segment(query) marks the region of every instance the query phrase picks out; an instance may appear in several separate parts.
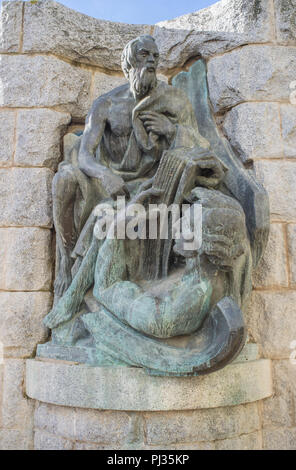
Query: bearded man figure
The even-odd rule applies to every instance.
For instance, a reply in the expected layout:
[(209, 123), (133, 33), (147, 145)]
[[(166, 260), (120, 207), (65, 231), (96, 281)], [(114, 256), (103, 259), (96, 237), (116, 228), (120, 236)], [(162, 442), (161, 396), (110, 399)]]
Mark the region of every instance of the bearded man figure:
[[(77, 138), (76, 149), (78, 153), (78, 161), (74, 162), (67, 158), (60, 165), (53, 183), (53, 205), (54, 221), (57, 238), (57, 263), (55, 287), (55, 300), (59, 299), (67, 289), (89, 247), (95, 218), (90, 215), (97, 204), (106, 199), (134, 195), (142, 183), (154, 176), (164, 150), (182, 147), (204, 149), (209, 148), (209, 143), (200, 135), (192, 106), (184, 92), (156, 79), (156, 71), (159, 59), (159, 52), (153, 36), (141, 36), (126, 45), (122, 55), (122, 69), (129, 82), (98, 98), (94, 103), (87, 117), (85, 130), (81, 139)], [(203, 155), (201, 165), (210, 167), (221, 176), (221, 165), (210, 156)]]

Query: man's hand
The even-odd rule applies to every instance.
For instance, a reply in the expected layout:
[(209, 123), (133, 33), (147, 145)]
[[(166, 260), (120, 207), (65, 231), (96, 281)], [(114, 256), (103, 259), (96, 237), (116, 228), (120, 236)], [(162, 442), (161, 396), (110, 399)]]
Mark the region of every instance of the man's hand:
[(232, 208), (223, 208), (207, 209), (203, 206), (203, 235), (202, 250), (208, 257), (211, 263), (219, 266), (223, 270), (232, 270), (238, 258), (245, 253), (248, 243), (245, 222), (245, 217), (242, 210), (235, 210)]
[(218, 266), (222, 270), (232, 270), (238, 258), (245, 253), (249, 242), (248, 241), (244, 211), (238, 202), (233, 198), (223, 194), (219, 191), (202, 188), (195, 188), (191, 194), (191, 198), (188, 198), (188, 202), (195, 203), (197, 202), (202, 205), (202, 245), (201, 250), (208, 258), (211, 263)]
[(123, 185), (117, 189), (115, 189), (115, 191), (111, 193), (111, 192), (109, 193), (111, 197), (115, 200), (117, 197), (122, 196), (126, 197), (128, 199), (130, 198), (130, 194), (127, 186), (124, 182)]
[(162, 195), (164, 191), (156, 188), (155, 188), (152, 187), (143, 191), (142, 191), (134, 197), (130, 204), (143, 204), (149, 200), (149, 198), (153, 196), (155, 197), (160, 196)]
[(223, 179), (225, 174), (225, 170), (219, 160), (213, 155), (209, 153), (195, 158), (194, 159), (197, 163), (199, 170), (198, 175), (196, 179), (196, 183), (202, 186), (209, 187), (207, 188), (216, 187)]
[(123, 179), (117, 175), (113, 174), (110, 170), (106, 169), (103, 173), (101, 170), (97, 176), (96, 176), (100, 181), (103, 187), (107, 194), (115, 200), (119, 196), (125, 196), (128, 200), (130, 197), (129, 191)]
[(214, 233), (203, 233), (203, 243), (202, 247), (205, 254), (208, 256), (211, 263), (220, 267), (220, 269), (227, 271), (233, 269), (235, 262), (245, 251), (245, 246), (244, 240), (234, 240), (229, 237), (222, 234), (218, 234)]
[(150, 112), (146, 112), (140, 113), (139, 117), (143, 122), (145, 128), (147, 132), (152, 132), (157, 135), (163, 135), (169, 139), (172, 139), (174, 136), (176, 131), (176, 127), (165, 115), (154, 112)]

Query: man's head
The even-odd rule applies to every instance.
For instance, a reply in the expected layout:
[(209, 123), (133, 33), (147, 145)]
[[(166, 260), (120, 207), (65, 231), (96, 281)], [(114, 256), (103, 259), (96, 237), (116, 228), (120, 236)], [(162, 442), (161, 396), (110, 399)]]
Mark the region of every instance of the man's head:
[(124, 73), (126, 77), (130, 82), (132, 91), (135, 97), (144, 97), (156, 84), (156, 71), (159, 59), (159, 52), (153, 36), (143, 35), (129, 42), (124, 48), (121, 59), (122, 67)]

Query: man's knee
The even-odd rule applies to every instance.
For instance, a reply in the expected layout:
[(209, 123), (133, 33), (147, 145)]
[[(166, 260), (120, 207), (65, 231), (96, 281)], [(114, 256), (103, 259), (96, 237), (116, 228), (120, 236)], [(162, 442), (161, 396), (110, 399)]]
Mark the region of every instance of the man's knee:
[(55, 193), (60, 191), (64, 189), (62, 188), (67, 188), (68, 191), (70, 187), (76, 188), (77, 183), (77, 179), (76, 174), (77, 169), (75, 169), (73, 165), (69, 164), (63, 164), (55, 175), (53, 179), (53, 190)]

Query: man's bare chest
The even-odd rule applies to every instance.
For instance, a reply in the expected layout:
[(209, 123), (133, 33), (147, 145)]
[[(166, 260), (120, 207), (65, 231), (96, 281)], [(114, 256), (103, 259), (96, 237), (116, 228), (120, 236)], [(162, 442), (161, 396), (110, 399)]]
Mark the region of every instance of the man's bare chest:
[(118, 137), (129, 136), (131, 132), (132, 128), (132, 112), (134, 104), (130, 102), (122, 100), (117, 103), (112, 104), (110, 108), (109, 113), (107, 120), (108, 125), (109, 129), (113, 135)]

